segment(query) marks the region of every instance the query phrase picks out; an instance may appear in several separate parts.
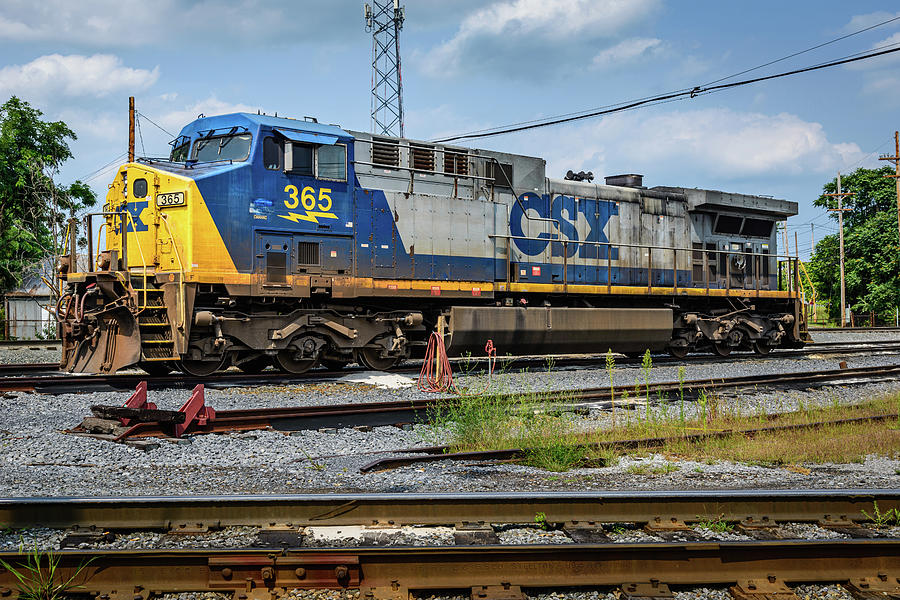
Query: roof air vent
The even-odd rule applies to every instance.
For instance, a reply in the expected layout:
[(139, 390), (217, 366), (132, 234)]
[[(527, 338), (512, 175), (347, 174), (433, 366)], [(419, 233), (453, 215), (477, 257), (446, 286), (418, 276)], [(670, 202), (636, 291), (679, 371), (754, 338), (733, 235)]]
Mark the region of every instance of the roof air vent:
[(617, 175), (605, 177), (605, 181), (607, 185), (614, 186), (641, 188), (643, 187), (643, 176), (639, 174), (624, 174), (620, 175)]

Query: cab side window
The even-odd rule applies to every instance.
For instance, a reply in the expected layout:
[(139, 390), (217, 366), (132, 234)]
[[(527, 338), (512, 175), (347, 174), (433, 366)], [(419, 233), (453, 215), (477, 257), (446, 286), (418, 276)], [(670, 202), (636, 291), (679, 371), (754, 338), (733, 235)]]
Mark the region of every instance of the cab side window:
[(317, 153), (318, 165), (317, 173), (319, 178), (338, 180), (342, 181), (346, 180), (346, 146), (340, 145), (323, 145), (318, 147)]
[(314, 175), (314, 148), (312, 145), (293, 143), (292, 146), (290, 171), (294, 174), (311, 176)]
[(263, 141), (263, 161), (266, 169), (275, 170), (281, 170), (283, 160), (282, 158), (283, 152), (281, 144), (273, 137), (266, 137)]

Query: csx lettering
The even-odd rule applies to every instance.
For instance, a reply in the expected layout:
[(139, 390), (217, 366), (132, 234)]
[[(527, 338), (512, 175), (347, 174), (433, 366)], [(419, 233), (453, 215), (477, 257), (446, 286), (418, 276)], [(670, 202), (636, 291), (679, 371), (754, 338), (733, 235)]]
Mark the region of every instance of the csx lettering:
[[(527, 192), (519, 198), (519, 202), (514, 203), (510, 215), (510, 234), (514, 237), (528, 237), (532, 239), (514, 239), (513, 243), (526, 256), (535, 256), (544, 252), (550, 244), (552, 256), (562, 256), (564, 252), (571, 258), (577, 254), (579, 258), (607, 258), (608, 246), (600, 245), (609, 241), (603, 231), (612, 216), (618, 214), (618, 206), (613, 202), (587, 198), (583, 199), (559, 195), (552, 198)], [(579, 227), (579, 215), (583, 215), (587, 225), (586, 235), (582, 244), (578, 230), (584, 231), (584, 226)], [(546, 231), (549, 224), (534, 219), (553, 219), (559, 226), (551, 226), (552, 235)], [(618, 248), (611, 248), (611, 259), (618, 260)], [(536, 235), (528, 232), (538, 228), (545, 230)]]
[(305, 210), (310, 211), (314, 210), (318, 200), (318, 210), (324, 212), (330, 211), (332, 207), (332, 200), (330, 196), (332, 190), (329, 188), (320, 188), (316, 197), (316, 190), (308, 185), (299, 190), (295, 185), (288, 185), (284, 188), (284, 192), (288, 194), (289, 198), (284, 200), (285, 207), (289, 209), (296, 209), (301, 203)]
[(145, 200), (126, 203), (126, 208), (130, 215), (129, 223), (127, 228), (127, 232), (142, 232), (148, 230), (148, 226), (142, 222), (140, 216), (144, 210), (148, 207), (149, 201)]

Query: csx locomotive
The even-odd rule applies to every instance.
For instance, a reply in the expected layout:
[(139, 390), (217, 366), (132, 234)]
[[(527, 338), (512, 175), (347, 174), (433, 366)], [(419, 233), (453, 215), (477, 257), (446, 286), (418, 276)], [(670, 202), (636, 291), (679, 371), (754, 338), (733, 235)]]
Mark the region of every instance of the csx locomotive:
[(423, 348), (433, 331), (442, 334), (449, 354), (479, 353), (490, 338), (501, 354), (668, 351), (677, 357), (701, 349), (724, 355), (743, 347), (765, 355), (771, 348), (801, 346), (807, 338), (796, 282), (796, 259), (778, 262), (775, 224), (798, 212), (796, 203), (768, 197), (675, 187), (644, 187), (640, 175), (611, 176), (601, 185), (580, 177), (548, 178), (541, 158), (352, 132), (314, 121), (239, 113), (197, 119), (181, 130), (168, 159), (142, 159), (122, 165), (110, 187), (102, 212), (86, 217), (90, 264), (83, 273), (76, 268), (76, 221), (70, 223), (68, 254), (58, 262), (63, 289), (57, 308), (63, 340), (62, 367), (75, 372), (110, 372), (136, 364), (153, 373), (177, 369), (201, 376), (232, 365), (251, 373), (271, 365), (299, 374), (321, 363), (333, 369), (354, 361), (373, 369), (387, 369)]

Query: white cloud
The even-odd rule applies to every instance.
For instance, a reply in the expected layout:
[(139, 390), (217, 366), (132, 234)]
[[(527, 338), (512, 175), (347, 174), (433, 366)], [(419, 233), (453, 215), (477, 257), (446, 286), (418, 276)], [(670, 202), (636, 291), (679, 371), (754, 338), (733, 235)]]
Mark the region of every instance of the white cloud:
[(829, 173), (860, 159), (864, 154), (855, 143), (836, 143), (828, 140), (822, 124), (802, 120), (799, 116), (783, 113), (774, 115), (717, 108), (686, 111), (675, 111), (648, 117), (640, 112), (616, 115), (598, 121), (556, 130), (550, 140), (545, 133), (542, 140), (543, 147), (561, 149), (548, 154), (548, 173), (563, 173), (568, 169), (589, 169), (596, 173), (629, 172), (644, 172), (653, 178), (649, 185), (663, 184), (690, 185), (701, 176), (725, 181), (767, 176), (798, 175), (808, 173)]
[[(279, 2), (271, 0), (203, 0), (187, 3), (176, 0), (92, 0), (88, 2), (67, 0), (4, 0), (0, 5), (0, 41), (72, 43), (90, 47), (137, 47), (177, 39), (181, 44), (194, 42), (207, 46), (228, 47), (314, 40), (318, 42), (339, 42), (341, 35), (335, 35), (336, 27), (350, 27), (344, 10), (324, 10), (309, 2)], [(351, 0), (340, 0), (346, 7), (350, 8)], [(353, 16), (360, 15), (359, 8), (354, 6)], [(297, 29), (297, 23), (303, 23), (302, 32)], [(359, 28), (359, 21), (353, 23), (355, 29)]]
[(637, 59), (651, 56), (658, 53), (662, 46), (662, 40), (655, 38), (630, 38), (621, 42), (596, 54), (592, 61), (592, 67), (599, 69), (604, 69), (631, 62)]
[(876, 12), (859, 15), (854, 15), (844, 27), (844, 30), (851, 33), (866, 28), (870, 27), (892, 18), (900, 16), (900, 12), (894, 13), (883, 11)]
[(552, 64), (554, 54), (582, 44), (589, 45), (593, 40), (616, 37), (626, 28), (653, 15), (658, 7), (660, 0), (504, 0), (481, 8), (467, 15), (452, 38), (424, 54), (415, 57), (427, 74), (441, 76), (473, 68), (493, 69), (498, 65), (526, 64), (524, 68), (538, 68), (535, 58)]
[(78, 97), (103, 97), (112, 93), (124, 91), (137, 92), (152, 86), (159, 77), (159, 70), (157, 66), (151, 71), (124, 67), (120, 59), (114, 55), (99, 54), (91, 56), (53, 54), (40, 57), (24, 65), (10, 65), (0, 69), (0, 96), (18, 95), (28, 99), (43, 99), (61, 96)]

